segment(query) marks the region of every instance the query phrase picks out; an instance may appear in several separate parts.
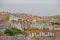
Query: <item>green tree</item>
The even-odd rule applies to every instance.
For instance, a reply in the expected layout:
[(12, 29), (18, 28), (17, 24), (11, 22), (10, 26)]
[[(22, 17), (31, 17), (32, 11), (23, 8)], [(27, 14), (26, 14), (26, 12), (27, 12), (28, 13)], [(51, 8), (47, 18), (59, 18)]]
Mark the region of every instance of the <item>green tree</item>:
[(1, 19), (0, 18), (0, 22), (3, 22), (5, 20)]
[(14, 31), (10, 29), (6, 29), (5, 34), (8, 34), (10, 36), (14, 36), (15, 35)]
[(56, 25), (54, 24), (60, 25), (60, 23), (58, 22), (51, 22), (52, 25)]
[(6, 29), (5, 34), (9, 35), (10, 36), (15, 36), (17, 34), (23, 34), (24, 32), (16, 28), (9, 28), (11, 29)]
[(16, 28), (12, 28), (12, 30), (13, 30), (15, 34), (22, 34), (24, 33), (20, 30)]
[(7, 16), (6, 18), (7, 22), (9, 20), (9, 16)]

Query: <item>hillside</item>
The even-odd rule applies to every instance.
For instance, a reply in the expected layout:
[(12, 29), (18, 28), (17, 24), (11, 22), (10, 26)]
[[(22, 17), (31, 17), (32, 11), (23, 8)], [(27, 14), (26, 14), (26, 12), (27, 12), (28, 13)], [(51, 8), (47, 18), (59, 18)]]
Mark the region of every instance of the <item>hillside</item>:
[(51, 16), (51, 18), (59, 18), (60, 20), (60, 15), (54, 15), (56, 16)]

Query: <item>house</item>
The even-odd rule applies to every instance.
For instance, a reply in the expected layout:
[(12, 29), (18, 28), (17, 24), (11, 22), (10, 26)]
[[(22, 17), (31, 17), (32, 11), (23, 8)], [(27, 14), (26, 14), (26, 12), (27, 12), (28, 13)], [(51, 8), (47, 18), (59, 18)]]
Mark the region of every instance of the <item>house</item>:
[(45, 24), (44, 26), (43, 24), (43, 29), (46, 29), (53, 30), (53, 26), (49, 24)]
[(60, 30), (60, 25), (55, 24), (54, 26), (53, 24), (54, 30)]
[(34, 29), (43, 29), (43, 26), (41, 22), (38, 22), (40, 21), (33, 18), (32, 23), (31, 21), (31, 26), (30, 27)]
[(18, 20), (19, 18), (13, 15), (10, 15), (9, 20)]
[(6, 29), (6, 25), (2, 24), (0, 24), (0, 32), (4, 32)]
[(27, 30), (25, 31), (28, 37), (40, 37), (49, 36), (47, 37), (51, 36), (54, 37), (54, 32), (53, 32), (49, 30), (38, 30), (40, 29), (36, 30), (37, 29), (33, 30)]
[(40, 23), (36, 22), (34, 21), (36, 20), (32, 21), (32, 28), (37, 29), (41, 28), (40, 27)]
[(60, 37), (60, 30), (55, 30), (55, 37)]
[(60, 19), (56, 18), (51, 20), (53, 21), (51, 22), (60, 22)]

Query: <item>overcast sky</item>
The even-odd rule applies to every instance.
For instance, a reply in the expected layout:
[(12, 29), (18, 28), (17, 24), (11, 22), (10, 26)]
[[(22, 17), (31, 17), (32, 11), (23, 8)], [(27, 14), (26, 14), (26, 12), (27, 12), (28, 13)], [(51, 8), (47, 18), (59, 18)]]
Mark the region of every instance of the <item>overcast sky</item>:
[(55, 15), (59, 15), (60, 13), (60, 0), (0, 0), (0, 11), (7, 11), (5, 12), (9, 11), (7, 12), (19, 13), (23, 13), (36, 15), (48, 16)]

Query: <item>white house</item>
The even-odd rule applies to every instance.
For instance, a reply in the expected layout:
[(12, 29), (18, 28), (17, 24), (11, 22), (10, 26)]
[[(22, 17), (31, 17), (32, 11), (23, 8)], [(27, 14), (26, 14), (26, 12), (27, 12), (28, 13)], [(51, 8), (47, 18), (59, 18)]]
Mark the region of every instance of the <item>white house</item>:
[(12, 15), (10, 15), (9, 20), (16, 20), (21, 19), (19, 17)]
[(6, 29), (6, 25), (2, 24), (0, 24), (0, 32), (4, 32)]
[(26, 32), (28, 37), (43, 37), (47, 36), (47, 37), (51, 36), (54, 37), (54, 32), (53, 32), (49, 30), (27, 30)]

